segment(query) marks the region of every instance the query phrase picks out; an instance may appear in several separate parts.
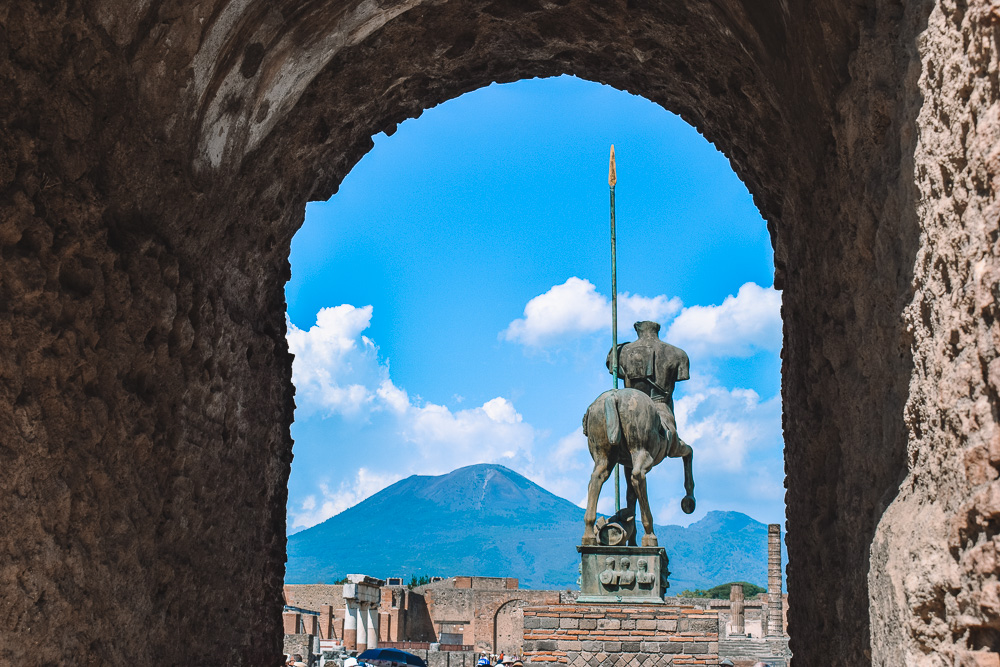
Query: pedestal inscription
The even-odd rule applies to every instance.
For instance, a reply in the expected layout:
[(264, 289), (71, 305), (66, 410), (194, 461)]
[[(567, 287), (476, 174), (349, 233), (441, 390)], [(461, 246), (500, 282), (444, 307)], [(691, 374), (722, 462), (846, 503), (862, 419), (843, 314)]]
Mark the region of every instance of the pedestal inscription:
[(581, 593), (580, 602), (617, 602), (662, 604), (668, 583), (668, 559), (663, 547), (642, 547), (581, 545), (577, 547), (582, 559), (581, 576)]

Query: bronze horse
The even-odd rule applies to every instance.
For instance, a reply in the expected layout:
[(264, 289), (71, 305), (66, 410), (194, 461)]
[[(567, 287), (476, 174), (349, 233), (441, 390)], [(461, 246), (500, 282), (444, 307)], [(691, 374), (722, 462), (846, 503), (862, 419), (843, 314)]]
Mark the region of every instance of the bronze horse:
[[(693, 454), (691, 447), (678, 437), (672, 399), (674, 382), (688, 379), (688, 359), (684, 352), (659, 340), (657, 336), (660, 326), (654, 322), (639, 322), (634, 326), (640, 337), (636, 342), (622, 345), (619, 349), (619, 372), (629, 387), (603, 392), (589, 407), (583, 418), (583, 429), (595, 465), (589, 485), (583, 544), (597, 544), (594, 528), (600, 491), (617, 462), (624, 467), (627, 486), (627, 507), (634, 517), (636, 500), (639, 504), (644, 532), (642, 546), (657, 546), (646, 488), (646, 474), (665, 458), (683, 458), (685, 495), (681, 502), (681, 509), (688, 514), (695, 510), (694, 485), (692, 468)], [(633, 535), (629, 541), (634, 545), (635, 539)]]

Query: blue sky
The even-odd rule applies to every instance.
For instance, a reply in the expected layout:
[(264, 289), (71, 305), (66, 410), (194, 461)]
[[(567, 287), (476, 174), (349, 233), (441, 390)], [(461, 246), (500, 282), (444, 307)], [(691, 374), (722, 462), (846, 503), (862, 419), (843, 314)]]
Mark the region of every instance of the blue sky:
[[(689, 523), (713, 509), (740, 510), (764, 522), (783, 522), (783, 470), (780, 422), (780, 294), (772, 290), (772, 255), (765, 224), (725, 157), (680, 118), (640, 97), (570, 77), (489, 86), (454, 99), (401, 124), (394, 136), (376, 135), (374, 149), (355, 166), (332, 199), (308, 204), (305, 223), (291, 244), (292, 275), (286, 290), (297, 409), (292, 431), (295, 442), (288, 503), (289, 533), (308, 528), (410, 474), (440, 474), (471, 463), (500, 462), (573, 502), (583, 503), (592, 464), (579, 426), (586, 407), (612, 382), (602, 363), (610, 344), (610, 265), (607, 169), (609, 145), (617, 147), (619, 340), (634, 340), (631, 324), (638, 318), (660, 321), (662, 338), (687, 350), (691, 359), (691, 381), (679, 383), (675, 394), (680, 436), (694, 447), (698, 510), (689, 517), (678, 510), (683, 491), (680, 460), (666, 460), (649, 475), (649, 498), (656, 523)], [(602, 493), (601, 510), (613, 509), (613, 482)]]

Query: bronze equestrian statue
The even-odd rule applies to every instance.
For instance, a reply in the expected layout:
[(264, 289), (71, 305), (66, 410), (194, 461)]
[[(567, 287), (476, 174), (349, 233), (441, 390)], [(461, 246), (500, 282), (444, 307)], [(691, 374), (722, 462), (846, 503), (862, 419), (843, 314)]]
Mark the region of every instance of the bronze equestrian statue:
[[(646, 488), (646, 473), (666, 457), (683, 459), (686, 494), (681, 502), (682, 510), (689, 515), (695, 510), (692, 448), (678, 437), (674, 413), (673, 394), (675, 382), (689, 379), (689, 360), (685, 351), (659, 340), (660, 324), (644, 320), (634, 324), (639, 340), (618, 345), (618, 376), (624, 380), (625, 388), (602, 393), (587, 410), (583, 419), (583, 429), (595, 465), (589, 485), (583, 544), (598, 544), (594, 529), (599, 493), (617, 462), (624, 466), (627, 485), (627, 507), (633, 517), (638, 499), (644, 531), (642, 546), (657, 546)], [(609, 352), (607, 364), (611, 372), (613, 355)], [(630, 538), (630, 545), (635, 546), (634, 532)]]

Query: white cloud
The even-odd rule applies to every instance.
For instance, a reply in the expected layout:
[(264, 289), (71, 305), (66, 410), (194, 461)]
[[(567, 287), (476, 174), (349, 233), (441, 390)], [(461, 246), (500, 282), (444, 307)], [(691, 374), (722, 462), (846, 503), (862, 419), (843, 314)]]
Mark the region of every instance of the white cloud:
[(370, 408), (378, 395), (372, 389), (388, 379), (388, 368), (379, 363), (377, 346), (361, 334), (370, 324), (373, 309), (371, 305), (360, 308), (345, 304), (331, 308), (323, 308), (318, 312), (316, 324), (307, 330), (302, 330), (289, 322), (287, 337), (289, 349), (295, 356), (293, 363), (293, 382), (296, 388), (296, 401), (299, 409), (307, 413), (318, 410), (331, 414), (355, 416)]
[(444, 406), (433, 404), (411, 406), (403, 418), (402, 435), (406, 441), (414, 444), (424, 456), (419, 471), (437, 473), (446, 472), (462, 466), (485, 462), (510, 464), (519, 457), (529, 457), (536, 438), (535, 429), (524, 421), (511, 402), (498, 396), (479, 407), (453, 412)]
[(587, 439), (583, 434), (582, 426), (577, 428), (571, 433), (558, 440), (552, 450), (549, 458), (552, 468), (564, 472), (588, 469), (592, 461), (589, 454)]
[(781, 407), (779, 395), (763, 401), (755, 391), (741, 388), (729, 389), (719, 386), (707, 386), (680, 398), (675, 402), (679, 436), (695, 450), (695, 459), (701, 469), (735, 472), (743, 470), (750, 452), (757, 450), (769, 450), (781, 441)]
[(376, 473), (366, 468), (360, 468), (353, 480), (342, 482), (337, 490), (331, 490), (326, 483), (319, 483), (319, 498), (314, 494), (303, 499), (298, 509), (289, 509), (289, 529), (294, 530), (307, 528), (322, 522), (357, 504), (399, 480), (400, 476), (389, 473), (385, 474)]
[(670, 326), (664, 338), (688, 352), (692, 358), (717, 357), (747, 357), (761, 350), (776, 352), (780, 349), (782, 340), (781, 307), (781, 292), (751, 283), (745, 283), (734, 298), (731, 294), (719, 305), (686, 307), (677, 317)]
[(395, 386), (390, 378), (385, 378), (380, 384), (376, 394), (389, 408), (393, 412), (397, 414), (405, 414), (410, 407), (410, 401), (406, 391)]
[[(571, 277), (565, 283), (554, 286), (546, 292), (531, 299), (524, 308), (524, 317), (512, 321), (500, 335), (503, 339), (532, 347), (539, 347), (553, 343), (565, 338), (591, 333), (607, 329), (611, 320), (611, 306), (609, 298), (597, 292), (596, 288), (589, 280)], [(663, 320), (675, 314), (681, 307), (680, 299), (663, 296), (648, 297), (625, 293), (618, 296), (618, 311), (620, 330), (627, 330), (636, 320)]]

